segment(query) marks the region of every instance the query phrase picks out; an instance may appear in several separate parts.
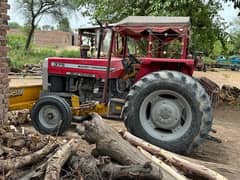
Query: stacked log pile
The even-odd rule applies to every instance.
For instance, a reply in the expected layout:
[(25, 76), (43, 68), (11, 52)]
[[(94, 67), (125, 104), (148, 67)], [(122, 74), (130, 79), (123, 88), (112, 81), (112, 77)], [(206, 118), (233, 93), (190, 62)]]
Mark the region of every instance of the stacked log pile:
[(9, 75), (27, 75), (40, 76), (42, 73), (42, 68), (40, 64), (25, 64), (23, 68), (24, 69), (11, 68), (11, 72), (9, 72)]
[[(32, 131), (28, 132), (23, 129), (18, 129), (13, 125), (0, 128), (0, 170), (3, 178), (12, 179), (45, 179), (47, 180), (68, 179), (99, 180), (120, 179), (154, 179), (173, 180), (198, 179), (208, 179), (225, 180), (226, 178), (212, 170), (208, 168), (188, 160), (177, 155), (150, 144), (134, 136), (127, 132), (118, 132), (104, 123), (100, 116), (96, 114), (92, 114), (93, 119), (78, 125), (77, 132), (82, 136), (74, 137), (53, 137), (40, 135)], [(93, 148), (88, 153), (80, 151), (83, 144), (82, 138), (90, 144), (93, 144)], [(235, 169), (234, 173), (238, 172)]]
[(9, 111), (8, 114), (8, 120), (9, 121), (5, 122), (5, 124), (17, 126), (22, 124), (26, 124), (26, 123), (30, 122), (30, 111), (28, 110), (21, 110), (17, 111)]
[(227, 86), (229, 85), (224, 85), (221, 90), (220, 94), (220, 98), (223, 102), (227, 102), (229, 104), (240, 104), (240, 89), (236, 88), (238, 87)]
[(24, 70), (23, 68), (22, 73), (30, 73), (36, 75), (41, 75), (42, 70), (41, 69), (41, 65), (39, 64), (27, 64), (24, 66)]
[(9, 82), (8, 77), (8, 65), (7, 54), (6, 39), (6, 35), (8, 28), (8, 23), (7, 23), (9, 18), (7, 15), (7, 11), (9, 8), (8, 3), (7, 5), (7, 0), (0, 0), (0, 120), (1, 122), (6, 121), (7, 121), (8, 103), (8, 86)]

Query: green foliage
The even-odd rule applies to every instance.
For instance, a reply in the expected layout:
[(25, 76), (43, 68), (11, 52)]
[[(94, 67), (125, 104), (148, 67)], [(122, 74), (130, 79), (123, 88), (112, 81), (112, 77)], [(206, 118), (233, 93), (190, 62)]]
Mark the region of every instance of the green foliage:
[(208, 56), (204, 56), (203, 58), (204, 64), (209, 64), (207, 65), (214, 64), (216, 63), (216, 59), (213, 58)]
[(50, 31), (54, 30), (54, 27), (50, 25), (44, 25), (40, 28), (43, 30)]
[(59, 21), (58, 27), (58, 30), (66, 32), (72, 32), (68, 18), (65, 17), (63, 18)]
[(24, 16), (26, 21), (26, 25), (29, 27), (26, 32), (27, 32), (27, 38), (25, 46), (25, 50), (28, 50), (30, 46), (31, 42), (34, 32), (38, 25), (38, 24), (42, 17), (47, 15), (52, 17), (58, 20), (63, 17), (63, 15), (67, 13), (67, 11), (71, 9), (72, 10), (73, 5), (72, 7), (71, 1), (65, 0), (40, 0), (42, 1), (36, 0), (17, 0), (16, 3), (20, 11)]
[[(237, 9), (239, 9), (240, 10), (240, 1), (238, 0), (223, 0), (226, 2), (232, 2), (234, 4), (234, 8)], [(240, 14), (240, 13), (239, 11), (238, 17)]]
[(237, 18), (232, 22), (231, 26), (232, 28), (230, 30), (230, 37), (231, 37), (228, 42), (227, 45), (227, 54), (230, 55), (236, 54), (240, 54), (240, 21), (239, 17)]
[(10, 67), (13, 68), (19, 68), (19, 69), (23, 68), (25, 64), (38, 64), (42, 62), (46, 57), (56, 56), (56, 54), (55, 50), (43, 48), (44, 49), (32, 49), (31, 51), (17, 50), (11, 49), (9, 53), (10, 63)]
[(173, 0), (153, 0), (149, 1), (143, 0), (87, 0), (75, 0), (75, 2), (83, 8), (83, 13), (88, 16), (99, 19), (100, 21), (114, 23), (112, 22), (117, 22), (130, 15), (135, 15), (146, 16), (150, 15), (157, 16), (191, 16), (191, 26), (192, 32), (190, 44), (190, 49), (192, 52), (197, 51), (203, 51), (206, 55), (210, 55), (213, 48), (214, 44), (219, 39), (224, 48), (228, 35), (225, 31), (226, 28), (219, 15), (218, 16), (218, 11), (222, 9), (222, 1), (218, 0), (214, 1), (194, 0), (183, 0), (179, 1)]
[(221, 43), (219, 40), (215, 42), (214, 45), (213, 49), (212, 54), (211, 54), (213, 58), (217, 58), (219, 55), (223, 54), (223, 48)]
[(78, 50), (69, 50), (65, 49), (57, 53), (57, 56), (62, 57), (77, 58), (80, 56), (80, 51)]
[(37, 49), (31, 49), (31, 51), (17, 50), (10, 50), (9, 54), (10, 62), (10, 67), (13, 68), (19, 68), (19, 69), (23, 68), (25, 64), (38, 64), (42, 62), (45, 58), (50, 57), (73, 57), (71, 58), (77, 57), (75, 58), (79, 57), (79, 53), (80, 54), (78, 50), (63, 50), (58, 52), (56, 49), (46, 48), (39, 48)]
[(22, 49), (24, 46), (26, 39), (26, 37), (19, 35), (8, 35), (7, 38), (7, 42), (8, 46), (12, 51), (12, 49), (17, 50), (22, 50)]
[(8, 26), (9, 24), (9, 28), (14, 29), (19, 29), (23, 27), (16, 22), (9, 22)]
[(7, 39), (8, 39), (7, 43), (10, 50), (9, 51), (8, 55), (10, 59), (10, 67), (12, 68), (16, 68), (20, 69), (24, 67), (25, 64), (37, 64), (42, 62), (45, 58), (50, 57), (60, 56), (65, 57), (79, 57), (80, 52), (78, 51), (80, 50), (69, 50), (65, 49), (60, 51), (53, 48), (38, 48), (34, 47), (30, 50), (25, 52), (24, 47), (26, 38), (23, 36), (8, 35)]

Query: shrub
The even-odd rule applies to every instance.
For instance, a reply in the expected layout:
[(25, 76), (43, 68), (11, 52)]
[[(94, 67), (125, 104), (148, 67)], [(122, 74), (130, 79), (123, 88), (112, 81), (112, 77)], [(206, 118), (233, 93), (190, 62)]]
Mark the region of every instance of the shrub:
[(57, 54), (57, 56), (62, 57), (76, 58), (80, 57), (80, 51), (78, 50), (69, 50), (65, 49), (61, 51)]
[(24, 51), (24, 46), (26, 41), (26, 37), (22, 35), (8, 35), (7, 40), (9, 51), (8, 55), (10, 59), (10, 67), (13, 68), (21, 69), (23, 68), (25, 64), (38, 64), (42, 62), (45, 58), (49, 57), (53, 57), (57, 56), (62, 57), (68, 57), (75, 58), (79, 57), (80, 53), (79, 50), (71, 50), (65, 49), (60, 51), (53, 48), (39, 47), (34, 47), (34, 46), (28, 51)]
[(23, 50), (24, 48), (25, 43), (26, 41), (26, 37), (21, 35), (7, 35), (7, 42), (8, 46), (10, 49), (11, 50), (21, 50), (19, 49)]

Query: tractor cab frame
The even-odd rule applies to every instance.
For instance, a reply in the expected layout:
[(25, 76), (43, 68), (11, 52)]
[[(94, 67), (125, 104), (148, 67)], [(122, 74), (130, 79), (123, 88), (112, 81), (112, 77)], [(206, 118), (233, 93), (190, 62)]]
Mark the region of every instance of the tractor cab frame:
[[(190, 21), (189, 17), (149, 17), (135, 16), (131, 16), (115, 24), (112, 24), (104, 26), (96, 26), (80, 28), (79, 30), (80, 44), (81, 50), (92, 50), (90, 58), (94, 56), (98, 58), (104, 57), (103, 50), (105, 46), (105, 52), (107, 46), (110, 50), (110, 46), (112, 47), (112, 52), (111, 52), (113, 56), (121, 56), (124, 58), (129, 53), (129, 49), (127, 48), (129, 44), (129, 39), (133, 40), (137, 46), (142, 40), (145, 46), (141, 48), (147, 53), (141, 55), (145, 57), (166, 58), (168, 54), (169, 58), (174, 57), (174, 53), (178, 53), (178, 59), (186, 59), (188, 52), (188, 44), (190, 31), (189, 30), (190, 25)], [(179, 53), (174, 51), (168, 52), (166, 48), (174, 40), (179, 43), (174, 45), (178, 46)], [(114, 39), (111, 45), (110, 45), (110, 41), (111, 33), (114, 33), (113, 37)], [(96, 53), (92, 53), (95, 49)], [(85, 55), (87, 53), (82, 53)]]

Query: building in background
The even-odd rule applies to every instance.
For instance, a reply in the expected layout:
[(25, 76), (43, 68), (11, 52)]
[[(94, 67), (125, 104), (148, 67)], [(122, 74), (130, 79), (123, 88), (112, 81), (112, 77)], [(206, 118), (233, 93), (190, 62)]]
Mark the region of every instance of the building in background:
[[(56, 30), (36, 30), (33, 37), (33, 42), (36, 46), (43, 47), (51, 47), (62, 48), (70, 46), (77, 46), (79, 45), (78, 36), (77, 34), (69, 32), (65, 32)], [(25, 33), (20, 29), (10, 29), (8, 32), (8, 34), (17, 35), (22, 35)]]

